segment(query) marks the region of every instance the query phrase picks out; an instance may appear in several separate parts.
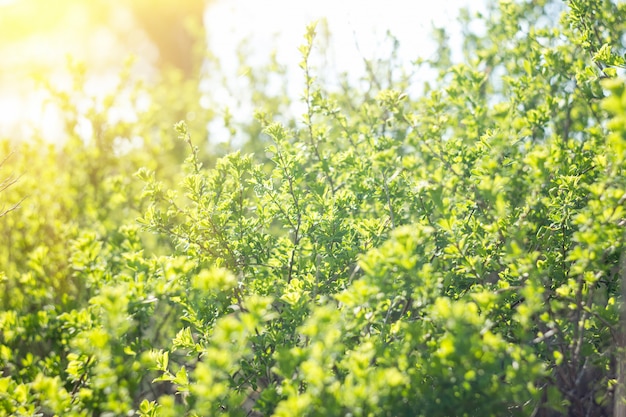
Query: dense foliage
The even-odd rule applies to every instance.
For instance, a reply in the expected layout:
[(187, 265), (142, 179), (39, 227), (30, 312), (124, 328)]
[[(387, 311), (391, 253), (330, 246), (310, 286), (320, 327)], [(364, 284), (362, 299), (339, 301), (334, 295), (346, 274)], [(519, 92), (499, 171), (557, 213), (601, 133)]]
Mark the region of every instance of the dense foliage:
[[(463, 17), (463, 58), (456, 61), (441, 29), (437, 58), (412, 62), (412, 70), (394, 60), (368, 61), (363, 78), (339, 77), (336, 89), (315, 76), (315, 24), (307, 27), (302, 51), (304, 116), (289, 118), (290, 98), (273, 95), (267, 75), (248, 74), (259, 108), (254, 121), (241, 125), (222, 115), (230, 134), (246, 139), (239, 150), (213, 146), (206, 124), (219, 114), (200, 106), (199, 80), (166, 73), (158, 86), (143, 86), (124, 71), (117, 91), (100, 100), (82, 94), (85, 68), (74, 66), (75, 86), (71, 92), (49, 90), (65, 113), (66, 133), (61, 146), (38, 139), (2, 142), (2, 175), (11, 187), (2, 186), (0, 266), (0, 415), (281, 416), (553, 416), (622, 415), (625, 376), (623, 299), (626, 180), (626, 88), (624, 81), (626, 5), (608, 0), (502, 1), (492, 4), (485, 15)], [(438, 71), (415, 95), (413, 71), (423, 65)], [(115, 109), (130, 102), (130, 117), (111, 117)], [(138, 103), (148, 95), (152, 106), (143, 110)]]

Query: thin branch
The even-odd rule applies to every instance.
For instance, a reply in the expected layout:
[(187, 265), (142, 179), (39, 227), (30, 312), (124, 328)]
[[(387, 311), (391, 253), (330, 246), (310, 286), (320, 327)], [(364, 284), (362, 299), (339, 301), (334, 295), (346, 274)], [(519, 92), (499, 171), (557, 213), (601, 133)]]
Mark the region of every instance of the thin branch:
[(391, 199), (388, 187), (386, 175), (383, 174), (383, 183), (389, 212), (391, 224), (393, 229), (395, 229), (396, 225), (395, 224), (393, 207), (391, 201)]
[(0, 210), (0, 217), (2, 217), (7, 214), (17, 209), (20, 205), (26, 198), (27, 197), (23, 197), (20, 201), (11, 207), (7, 209)]
[(620, 325), (618, 329), (617, 366), (617, 382), (614, 397), (614, 417), (622, 417), (626, 416), (626, 326), (626, 252), (623, 248), (620, 258), (620, 265), (619, 272), (621, 284), (622, 298), (621, 312), (619, 321)]

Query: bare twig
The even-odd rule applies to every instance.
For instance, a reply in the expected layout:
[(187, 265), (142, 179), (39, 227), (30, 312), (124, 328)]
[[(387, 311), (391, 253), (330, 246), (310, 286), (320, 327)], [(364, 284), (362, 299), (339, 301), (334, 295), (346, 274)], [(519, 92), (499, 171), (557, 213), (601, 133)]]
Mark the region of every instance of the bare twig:
[(621, 280), (622, 302), (621, 308), (620, 323), (618, 330), (617, 368), (617, 381), (614, 399), (614, 417), (626, 417), (626, 303), (626, 251), (623, 250), (620, 259), (620, 265), (619, 272)]
[[(0, 183), (0, 192), (4, 191), (16, 183), (21, 177), (21, 176), (16, 177), (12, 176), (8, 176), (10, 177), (3, 179)], [(0, 218), (18, 208), (23, 201), (24, 201), (26, 197), (23, 197), (19, 202), (13, 205), (8, 208), (3, 208), (5, 207), (0, 208)], [(11, 151), (5, 158), (0, 161), (0, 167), (2, 167), (13, 154)]]

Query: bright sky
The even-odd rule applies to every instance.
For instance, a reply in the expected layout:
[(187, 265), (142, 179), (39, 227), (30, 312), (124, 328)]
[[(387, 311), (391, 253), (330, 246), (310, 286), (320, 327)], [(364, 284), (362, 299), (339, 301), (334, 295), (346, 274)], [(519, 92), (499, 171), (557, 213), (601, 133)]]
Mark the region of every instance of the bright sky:
[[(408, 63), (419, 57), (429, 57), (435, 49), (429, 38), (433, 25), (447, 28), (453, 42), (458, 42), (456, 18), (461, 7), (470, 5), (473, 11), (484, 5), (484, 0), (450, 0), (435, 2), (431, 0), (388, 0), (384, 2), (371, 0), (322, 0), (312, 1), (290, 0), (214, 0), (209, 6), (205, 17), (211, 50), (221, 60), (223, 69), (237, 77), (236, 49), (242, 39), (249, 38), (253, 62), (264, 62), (275, 48), (280, 63), (287, 65), (289, 74), (295, 81), (289, 84), (290, 93), (298, 97), (302, 87), (302, 77), (298, 64), (300, 60), (298, 46), (302, 44), (306, 24), (325, 17), (332, 37), (329, 50), (325, 51), (331, 64), (339, 71), (351, 73), (361, 71), (364, 58), (386, 57), (389, 53), (384, 49), (390, 43), (382, 44), (388, 29), (400, 42), (400, 57)], [(55, 116), (41, 111), (41, 96), (29, 90), (31, 84), (23, 81), (28, 77), (20, 68), (18, 76), (12, 79), (10, 62), (0, 63), (0, 98), (0, 137), (26, 133), (23, 129), (15, 128), (25, 119), (46, 125), (54, 123)], [(73, 34), (70, 28), (66, 33), (59, 35), (58, 44), (67, 45), (66, 52), (46, 47), (44, 59), (54, 59), (65, 60), (65, 53), (81, 50), (81, 46), (72, 47), (71, 42), (86, 42)], [(102, 51), (112, 48), (111, 40), (101, 28), (96, 28), (96, 40), (104, 46), (82, 46), (83, 50), (102, 55)], [(18, 3), (24, 0), (0, 0), (0, 9)], [(8, 56), (19, 62), (19, 54), (29, 55), (28, 51), (13, 51)], [(245, 119), (252, 109), (242, 108), (240, 116)], [(80, 16), (74, 16), (78, 22), (66, 22), (80, 28)], [(221, 102), (232, 104), (232, 98), (225, 96)], [(42, 41), (34, 41), (39, 51), (42, 47)]]
[(385, 0), (321, 0), (313, 1), (291, 0), (218, 0), (216, 4), (210, 6), (206, 17), (211, 47), (220, 57), (232, 63), (235, 57), (234, 52), (238, 41), (247, 35), (253, 40), (254, 50), (261, 54), (268, 54), (273, 45), (277, 48), (279, 61), (295, 68), (300, 60), (297, 48), (302, 43), (306, 25), (311, 21), (326, 18), (334, 42), (328, 53), (340, 71), (349, 71), (361, 67), (363, 58), (385, 56), (380, 44), (388, 30), (400, 40), (400, 56), (409, 62), (419, 57), (428, 57), (435, 50), (430, 38), (433, 25), (448, 28), (453, 42), (458, 42), (460, 36), (455, 36), (456, 18), (461, 7), (470, 7), (472, 11), (484, 7), (484, 0), (447, 0), (443, 1), (423, 0)]
[[(456, 20), (461, 7), (469, 7), (472, 12), (484, 7), (484, 0), (447, 0), (443, 1), (421, 0), (385, 0), (321, 0), (313, 1), (291, 0), (219, 0), (209, 7), (205, 20), (208, 30), (210, 48), (220, 59), (224, 68), (232, 74), (237, 74), (236, 48), (242, 39), (249, 38), (253, 61), (263, 62), (275, 48), (278, 61), (287, 66), (289, 76), (288, 91), (292, 97), (300, 97), (303, 85), (303, 75), (298, 65), (301, 59), (298, 47), (303, 44), (306, 25), (315, 20), (326, 19), (331, 36), (329, 50), (323, 51), (334, 69), (357, 77), (363, 72), (363, 59), (388, 58), (390, 51), (390, 42), (385, 42), (388, 30), (399, 40), (399, 56), (407, 65), (418, 58), (430, 58), (436, 49), (430, 37), (434, 26), (447, 28), (453, 45), (460, 44), (461, 38)], [(235, 120), (250, 120), (253, 110), (238, 102), (223, 89), (211, 89), (212, 94), (219, 97), (218, 102), (228, 106), (234, 115)], [(296, 114), (302, 113), (305, 108), (293, 109)], [(219, 129), (219, 121), (215, 122), (212, 129)]]

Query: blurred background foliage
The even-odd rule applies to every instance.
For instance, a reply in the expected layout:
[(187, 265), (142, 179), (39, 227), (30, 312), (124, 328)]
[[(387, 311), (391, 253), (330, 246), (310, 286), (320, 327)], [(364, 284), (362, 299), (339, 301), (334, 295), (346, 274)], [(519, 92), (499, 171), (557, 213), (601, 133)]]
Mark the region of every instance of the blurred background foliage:
[(198, 69), (193, 67), (199, 62), (193, 59), (193, 47), (204, 38), (197, 33), (203, 30), (203, 18), (207, 0), (188, 0), (173, 2), (166, 0), (97, 1), (84, 2), (73, 0), (61, 0), (54, 3), (36, 0), (20, 0), (1, 6), (0, 23), (3, 35), (0, 39), (0, 50), (7, 59), (2, 67), (24, 69), (30, 71), (34, 69), (49, 69), (50, 65), (59, 65), (68, 53), (79, 59), (88, 61), (96, 67), (119, 65), (125, 56), (131, 54), (137, 55), (160, 68), (173, 67), (179, 69), (186, 76), (192, 76)]

